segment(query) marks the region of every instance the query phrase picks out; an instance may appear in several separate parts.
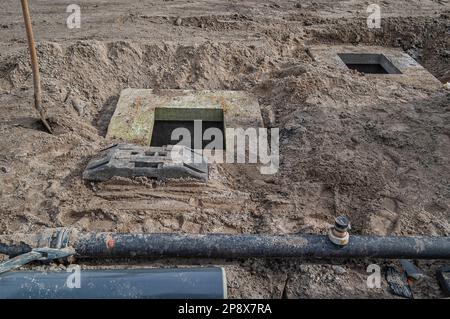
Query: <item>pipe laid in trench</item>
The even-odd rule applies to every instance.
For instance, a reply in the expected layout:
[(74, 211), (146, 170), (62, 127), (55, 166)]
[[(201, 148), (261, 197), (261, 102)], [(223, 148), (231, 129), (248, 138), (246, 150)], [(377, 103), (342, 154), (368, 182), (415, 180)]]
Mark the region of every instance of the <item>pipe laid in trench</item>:
[[(369, 257), (373, 258), (412, 259), (450, 259), (450, 237), (435, 237), (369, 236), (351, 236), (348, 244), (344, 247), (336, 246), (324, 235), (239, 235), (217, 234), (180, 234), (174, 233), (156, 234), (85, 233), (71, 233), (67, 243), (75, 249), (75, 257), (83, 258), (140, 257), (190, 257), (205, 258), (294, 257), (317, 258), (360, 258)], [(34, 235), (29, 235), (27, 240), (13, 244), (14, 236), (0, 236), (0, 254), (14, 255), (26, 252), (40, 243), (51, 243), (54, 237), (44, 238)]]

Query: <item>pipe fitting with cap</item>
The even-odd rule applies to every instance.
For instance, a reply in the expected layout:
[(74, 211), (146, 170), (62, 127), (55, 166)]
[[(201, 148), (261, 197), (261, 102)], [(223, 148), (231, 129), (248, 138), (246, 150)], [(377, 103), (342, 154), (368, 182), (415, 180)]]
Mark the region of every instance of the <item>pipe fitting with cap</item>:
[(334, 226), (330, 228), (328, 235), (328, 237), (333, 244), (340, 246), (344, 246), (348, 244), (349, 240), (349, 232), (348, 232), (351, 228), (349, 220), (346, 216), (339, 216), (335, 218), (335, 222)]

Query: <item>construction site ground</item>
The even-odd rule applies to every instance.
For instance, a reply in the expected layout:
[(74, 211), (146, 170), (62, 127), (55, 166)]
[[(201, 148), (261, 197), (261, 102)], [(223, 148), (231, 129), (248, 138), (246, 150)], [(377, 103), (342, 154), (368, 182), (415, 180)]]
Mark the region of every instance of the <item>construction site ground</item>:
[[(302, 233), (326, 233), (336, 216), (347, 215), (351, 221), (353, 234), (450, 236), (450, 92), (443, 87), (450, 79), (450, 4), (448, 0), (385, 0), (381, 2), (381, 29), (368, 29), (367, 21), (369, 1), (353, 0), (260, 1), (178, 0), (81, 1), (81, 29), (68, 29), (66, 25), (68, 1), (32, 1), (31, 10), (42, 79), (43, 101), (55, 134), (47, 134), (33, 106), (33, 81), (20, 3), (14, 0), (2, 0), (0, 17), (0, 234), (40, 232), (44, 228), (70, 226), (85, 231), (285, 234)], [(164, 183), (145, 179), (115, 179), (101, 184), (82, 181), (82, 172), (91, 158), (116, 141), (104, 137), (122, 88), (131, 88), (247, 91), (258, 98), (265, 127), (280, 127), (280, 168), (276, 175), (261, 175), (253, 165), (224, 164), (211, 167), (209, 183), (185, 181)], [(398, 265), (398, 260), (318, 260), (279, 259), (215, 260), (181, 259), (131, 260), (79, 261), (83, 268), (200, 266), (211, 265), (223, 266), (227, 273), (229, 298), (394, 298), (383, 279), (381, 289), (367, 288), (368, 264)], [(388, 77), (370, 76), (315, 61), (310, 49), (318, 45), (342, 45), (395, 47), (409, 54), (443, 84), (437, 88)], [(434, 273), (445, 261), (416, 261), (427, 277), (412, 287), (415, 298), (443, 298)], [(52, 264), (41, 268), (63, 269), (68, 265)]]

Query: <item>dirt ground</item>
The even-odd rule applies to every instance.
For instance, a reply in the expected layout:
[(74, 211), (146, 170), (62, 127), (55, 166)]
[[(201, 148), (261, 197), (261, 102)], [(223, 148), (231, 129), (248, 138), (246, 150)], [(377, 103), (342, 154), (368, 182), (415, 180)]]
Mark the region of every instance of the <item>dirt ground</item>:
[[(368, 77), (358, 72), (321, 65), (312, 59), (309, 48), (316, 44), (376, 45), (402, 48), (443, 83), (450, 82), (450, 4), (448, 0), (384, 0), (379, 2), (382, 12), (382, 30), (369, 30), (366, 25), (368, 1), (353, 0), (257, 1), (180, 1), (77, 1), (81, 6), (81, 29), (66, 28), (66, 6), (74, 1), (32, 1), (31, 7), (40, 63), (45, 105), (56, 134), (51, 135), (45, 132), (33, 107), (33, 85), (20, 4), (15, 0), (2, 0), (0, 17), (0, 234), (37, 232), (46, 227), (73, 226), (85, 231), (223, 233), (325, 233), (336, 215), (349, 215), (354, 234), (450, 236), (450, 91), (400, 83), (388, 78)], [(258, 97), (266, 127), (280, 127), (281, 166), (278, 173), (270, 176), (257, 175), (253, 168), (243, 165), (224, 165), (212, 168), (210, 183), (156, 183), (144, 179), (120, 180), (97, 184), (85, 183), (80, 176), (90, 158), (114, 142), (105, 138), (106, 129), (121, 90), (126, 87), (164, 89), (216, 89), (249, 91)], [(206, 260), (108, 261), (107, 267), (191, 265), (223, 265), (227, 271), (229, 296), (255, 298), (392, 298), (384, 281), (381, 289), (368, 289), (366, 267), (373, 262), (398, 265), (398, 261), (349, 260), (340, 262), (250, 259), (246, 260)], [(412, 289), (417, 298), (443, 297), (433, 273), (445, 261), (416, 261), (428, 277)], [(86, 261), (84, 267), (101, 267), (100, 262)]]

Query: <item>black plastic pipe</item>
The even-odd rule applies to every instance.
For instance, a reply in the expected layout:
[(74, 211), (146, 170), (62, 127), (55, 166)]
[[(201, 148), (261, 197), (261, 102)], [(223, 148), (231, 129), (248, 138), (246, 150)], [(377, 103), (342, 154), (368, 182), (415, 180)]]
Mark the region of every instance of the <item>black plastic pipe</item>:
[(334, 244), (325, 235), (287, 235), (283, 236), (269, 235), (236, 235), (214, 234), (203, 235), (183, 234), (114, 234), (102, 233), (100, 234), (90, 234), (80, 239), (74, 247), (78, 255), (84, 257), (100, 256), (105, 257), (185, 257), (218, 258), (278, 257), (342, 258), (366, 257), (381, 258), (438, 259), (450, 258), (450, 237), (409, 237), (391, 236), (387, 237), (369, 236), (351, 236), (348, 246), (340, 247)]
[[(317, 258), (361, 258), (370, 257), (374, 258), (437, 259), (450, 259), (450, 237), (435, 237), (369, 236), (351, 235), (348, 245), (341, 247), (334, 244), (324, 235), (270, 235), (182, 234), (172, 233), (156, 234), (89, 233), (70, 235), (68, 242), (76, 251), (76, 257), (96, 258), (101, 257), (189, 257), (205, 258), (294, 257)], [(0, 253), (11, 255), (29, 251), (37, 239), (28, 240), (27, 244), (10, 242), (9, 245), (2, 245), (2, 236), (0, 236)], [(40, 240), (39, 242), (51, 242), (51, 240)]]
[(134, 269), (80, 270), (78, 282), (70, 277), (76, 273), (56, 271), (43, 272), (29, 271), (12, 271), (0, 275), (0, 299), (148, 299), (153, 298), (200, 299), (225, 299), (227, 295), (225, 271), (221, 268), (217, 267), (202, 268), (154, 269)]

